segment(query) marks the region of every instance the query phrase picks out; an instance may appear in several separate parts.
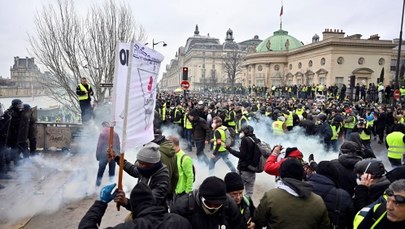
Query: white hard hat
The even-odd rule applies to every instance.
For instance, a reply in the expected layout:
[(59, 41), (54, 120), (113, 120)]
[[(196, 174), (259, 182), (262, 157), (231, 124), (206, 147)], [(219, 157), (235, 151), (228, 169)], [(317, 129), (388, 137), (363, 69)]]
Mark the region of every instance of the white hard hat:
[(277, 119), (280, 121), (285, 122), (285, 117), (283, 116), (279, 116)]
[(200, 100), (198, 103), (198, 105), (203, 105), (203, 101)]

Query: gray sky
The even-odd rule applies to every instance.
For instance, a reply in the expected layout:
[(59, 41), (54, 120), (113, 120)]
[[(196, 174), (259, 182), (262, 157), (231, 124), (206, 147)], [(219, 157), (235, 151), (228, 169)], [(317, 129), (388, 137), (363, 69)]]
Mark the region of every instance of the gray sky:
[[(208, 35), (218, 38), (223, 42), (228, 29), (232, 28), (236, 43), (248, 39), (257, 34), (262, 40), (272, 35), (274, 31), (279, 30), (281, 1), (276, 0), (155, 0), (121, 0), (128, 3), (132, 10), (138, 23), (143, 25), (148, 35), (148, 42), (164, 40), (169, 46), (164, 47), (158, 46), (154, 47), (166, 57), (161, 67), (161, 73), (165, 68), (166, 64), (172, 59), (180, 46), (184, 46), (188, 37), (192, 36), (196, 24), (199, 25), (200, 35)], [(401, 19), (402, 1), (395, 0), (284, 0), (283, 27), (291, 35), (308, 45), (315, 33), (321, 36), (325, 28), (342, 29), (347, 35), (362, 34), (365, 39), (374, 34), (379, 34), (381, 38), (390, 40), (399, 37)], [(29, 46), (27, 33), (34, 34), (35, 30), (33, 20), (36, 12), (40, 10), (43, 4), (53, 3), (57, 0), (0, 0), (0, 76), (10, 78), (10, 68), (13, 64), (13, 57), (18, 56), (22, 57), (29, 56)], [(103, 0), (75, 0), (75, 6), (81, 12), (87, 12), (88, 7), (96, 2), (100, 4)], [(42, 72), (46, 69), (39, 65)]]

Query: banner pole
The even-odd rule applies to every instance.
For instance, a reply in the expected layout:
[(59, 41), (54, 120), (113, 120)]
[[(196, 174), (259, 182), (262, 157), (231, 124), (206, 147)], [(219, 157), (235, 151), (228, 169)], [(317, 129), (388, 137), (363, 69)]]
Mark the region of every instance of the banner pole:
[[(122, 144), (122, 148), (120, 156), (119, 168), (118, 181), (118, 188), (119, 190), (123, 190), (122, 183), (123, 173), (124, 161), (124, 157), (126, 149), (127, 140), (127, 132), (128, 112), (128, 103), (129, 91), (131, 82), (132, 62), (133, 51), (134, 41), (131, 41), (130, 46), (130, 48), (128, 58), (127, 82), (125, 94), (125, 100), (123, 126), (122, 134), (123, 138)], [(118, 203), (117, 204), (117, 209), (119, 212), (120, 208), (120, 207)]]

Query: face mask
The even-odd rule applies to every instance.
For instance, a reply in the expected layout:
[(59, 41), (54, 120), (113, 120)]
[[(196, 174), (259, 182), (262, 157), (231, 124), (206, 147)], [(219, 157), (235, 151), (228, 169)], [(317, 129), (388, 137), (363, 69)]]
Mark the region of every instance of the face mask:
[(360, 178), (356, 178), (356, 182), (358, 186), (359, 185), (361, 184), (361, 179)]
[(204, 199), (203, 197), (201, 201), (202, 203), (202, 207), (204, 211), (207, 215), (212, 215), (216, 213), (222, 206), (221, 204), (218, 208), (211, 208), (206, 205), (204, 201)]
[(211, 126), (214, 130), (216, 128), (216, 124), (212, 123)]
[(239, 134), (239, 137), (242, 138), (246, 135), (242, 132), (242, 133)]

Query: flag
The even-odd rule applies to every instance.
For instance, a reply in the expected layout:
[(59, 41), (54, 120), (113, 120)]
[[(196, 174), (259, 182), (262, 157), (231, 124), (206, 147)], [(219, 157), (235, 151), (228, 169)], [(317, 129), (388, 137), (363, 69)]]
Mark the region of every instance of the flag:
[[(135, 42), (131, 44), (121, 43), (117, 45), (116, 58), (116, 70), (114, 79), (113, 96), (113, 120), (117, 129), (123, 130), (121, 137), (122, 142), (126, 141), (126, 148), (129, 149), (140, 146), (154, 139), (153, 127), (153, 123), (156, 100), (157, 84), (160, 64), (163, 60), (163, 55), (156, 51), (149, 48), (138, 42)], [(125, 105), (126, 101), (128, 104), (127, 113), (125, 110)], [(124, 121), (127, 122), (125, 127)], [(126, 133), (124, 137), (124, 129)]]
[(281, 6), (280, 12), (280, 16), (284, 15), (283, 14), (283, 6)]

